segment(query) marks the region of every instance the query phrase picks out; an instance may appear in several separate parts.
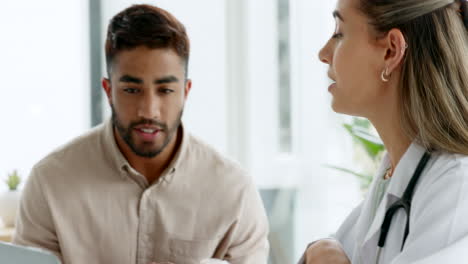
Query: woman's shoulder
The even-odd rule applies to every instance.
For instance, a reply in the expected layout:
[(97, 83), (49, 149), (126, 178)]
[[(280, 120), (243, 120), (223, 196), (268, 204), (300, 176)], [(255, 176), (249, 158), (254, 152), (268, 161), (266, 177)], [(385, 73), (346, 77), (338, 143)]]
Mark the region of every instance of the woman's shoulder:
[(442, 188), (449, 186), (457, 189), (462, 188), (466, 188), (468, 193), (468, 184), (468, 155), (444, 152), (434, 152), (431, 156), (431, 160), (421, 183), (421, 187), (424, 189), (441, 187)]
[(431, 171), (436, 172), (440, 174), (449, 173), (459, 173), (464, 172), (462, 173), (468, 174), (468, 155), (454, 153), (444, 152), (436, 152), (432, 154), (434, 160), (431, 167)]
[(459, 154), (447, 153), (433, 153), (432, 158), (432, 163), (428, 168), (414, 194), (411, 213), (412, 211), (413, 220), (424, 228), (432, 227), (442, 232), (440, 236), (444, 236), (445, 241), (449, 244), (459, 239), (461, 235), (467, 234), (468, 230), (466, 223), (466, 217), (468, 217), (468, 156)]

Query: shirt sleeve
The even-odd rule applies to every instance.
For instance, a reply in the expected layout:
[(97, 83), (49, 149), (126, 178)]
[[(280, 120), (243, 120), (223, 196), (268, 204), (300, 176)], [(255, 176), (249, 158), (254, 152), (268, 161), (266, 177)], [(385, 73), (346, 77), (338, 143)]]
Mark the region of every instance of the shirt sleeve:
[(431, 258), (435, 259), (442, 254), (446, 257), (457, 258), (457, 263), (467, 263), (468, 259), (468, 254), (466, 253), (466, 246), (464, 251), (457, 250), (460, 243), (468, 244), (468, 226), (465, 221), (468, 217), (468, 167), (459, 163), (455, 166), (445, 171), (433, 182), (425, 186), (419, 187), (414, 196), (412, 207), (410, 223), (410, 230), (402, 252), (390, 263), (395, 264), (411, 263), (425, 259), (422, 263), (439, 263), (431, 261)]
[(12, 243), (20, 245), (39, 248), (46, 250), (56, 255), (61, 261), (63, 263), (59, 245), (49, 205), (44, 196), (43, 190), (39, 181), (37, 168), (33, 168), (24, 189), (23, 188), (18, 216), (16, 222), (15, 232)]
[(245, 191), (242, 201), (242, 205), (237, 224), (233, 232), (232, 241), (227, 251), (225, 259), (232, 264), (266, 264), (267, 262), (269, 249), (268, 236), (268, 222), (264, 207), (258, 192), (253, 182), (250, 182)]

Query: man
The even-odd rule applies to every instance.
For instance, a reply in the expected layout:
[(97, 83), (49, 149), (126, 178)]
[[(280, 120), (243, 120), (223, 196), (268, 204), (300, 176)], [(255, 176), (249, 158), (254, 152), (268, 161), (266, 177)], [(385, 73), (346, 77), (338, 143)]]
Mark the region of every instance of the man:
[(14, 243), (44, 248), (56, 254), (64, 264), (98, 263), (113, 264), (168, 262), (179, 264), (197, 264), (205, 258), (224, 259), (233, 264), (257, 264), (266, 263), (268, 248), (267, 236), (268, 228), (264, 209), (255, 186), (243, 170), (198, 139), (190, 135), (181, 124), (183, 109), (191, 88), (191, 82), (187, 77), (189, 54), (189, 42), (184, 26), (169, 13), (157, 7), (146, 5), (135, 5), (116, 15), (110, 22), (105, 48), (108, 74), (109, 78), (102, 81), (112, 112), (112, 119), (54, 152), (38, 163), (33, 169), (23, 194)]

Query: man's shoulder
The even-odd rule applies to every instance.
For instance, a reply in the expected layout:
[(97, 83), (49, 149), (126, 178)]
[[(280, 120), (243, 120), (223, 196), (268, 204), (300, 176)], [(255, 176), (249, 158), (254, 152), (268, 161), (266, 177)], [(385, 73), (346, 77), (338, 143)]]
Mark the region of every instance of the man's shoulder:
[(215, 180), (220, 180), (243, 185), (247, 184), (251, 182), (251, 178), (247, 171), (235, 160), (222, 153), (206, 142), (202, 139), (194, 135), (188, 134), (189, 140), (186, 154), (190, 159), (194, 158), (201, 169), (209, 171), (209, 175)]
[[(229, 215), (234, 212), (239, 212), (244, 205), (244, 201), (251, 201), (255, 198), (257, 190), (253, 178), (239, 163), (223, 154), (201, 139), (195, 136), (190, 136), (186, 161), (191, 165), (185, 166), (187, 177), (183, 177), (184, 185), (188, 183), (191, 187), (195, 186), (196, 193), (206, 193), (212, 198), (211, 201), (215, 203), (219, 211)], [(217, 201), (223, 201), (221, 205)]]
[(103, 125), (98, 125), (79, 136), (60, 146), (53, 150), (38, 162), (34, 167), (35, 170), (42, 169), (53, 168), (51, 167), (60, 168), (66, 168), (72, 164), (75, 166), (80, 163), (91, 158), (97, 154), (96, 149), (100, 147), (101, 136), (103, 128)]

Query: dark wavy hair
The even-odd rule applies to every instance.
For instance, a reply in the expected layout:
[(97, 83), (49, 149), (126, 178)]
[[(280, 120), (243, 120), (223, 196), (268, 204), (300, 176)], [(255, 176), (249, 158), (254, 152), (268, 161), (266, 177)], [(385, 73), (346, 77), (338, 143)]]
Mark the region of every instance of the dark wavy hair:
[(143, 5), (134, 5), (122, 11), (113, 17), (109, 23), (105, 47), (106, 62), (108, 75), (110, 76), (111, 68), (114, 58), (120, 51), (132, 49), (139, 46), (145, 46), (152, 49), (163, 48), (172, 49), (181, 58), (185, 68), (185, 73), (187, 76), (190, 47), (190, 43), (184, 25), (171, 14), (165, 10), (154, 6), (142, 4)]

